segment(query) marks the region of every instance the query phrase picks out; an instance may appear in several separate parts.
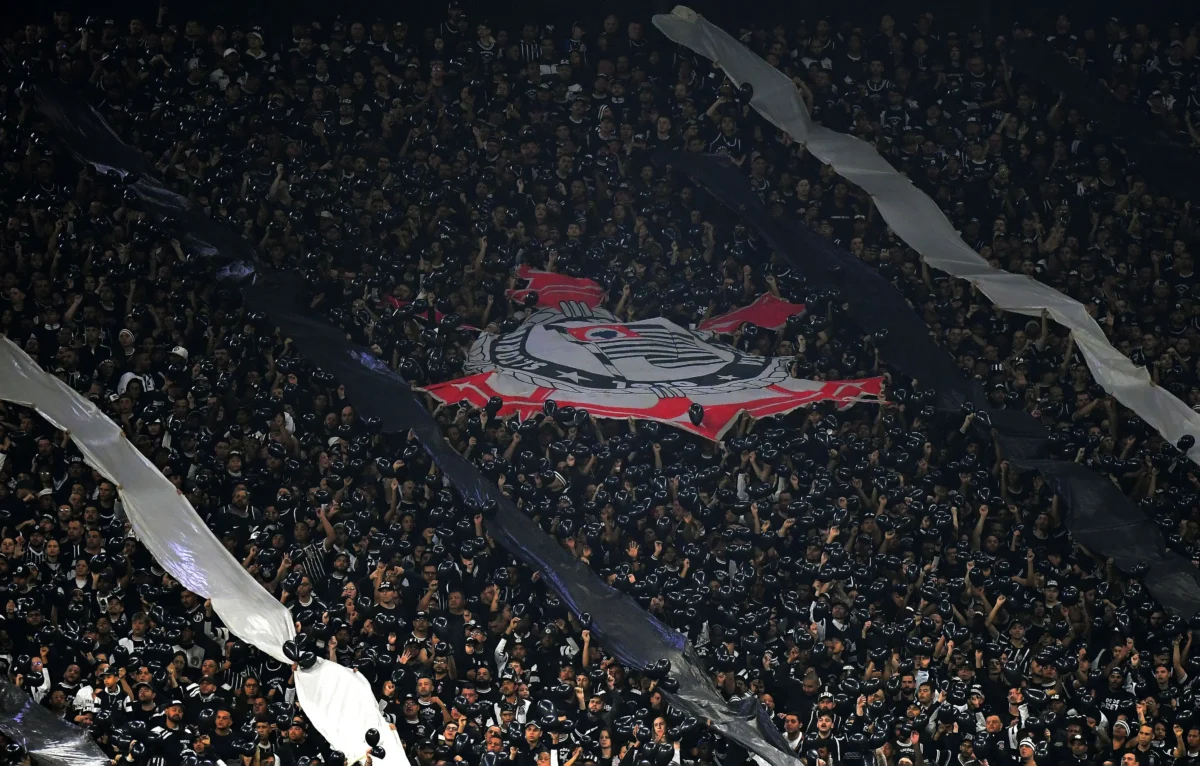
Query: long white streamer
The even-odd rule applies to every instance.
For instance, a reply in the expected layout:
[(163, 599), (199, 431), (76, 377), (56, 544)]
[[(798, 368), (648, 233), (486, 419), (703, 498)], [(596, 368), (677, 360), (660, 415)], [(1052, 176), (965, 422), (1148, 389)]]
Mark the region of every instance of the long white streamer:
[[(283, 643), (295, 637), (293, 621), (287, 608), (263, 589), (211, 532), (184, 496), (128, 441), (120, 428), (93, 404), (59, 380), (41, 370), (33, 360), (7, 338), (0, 338), (0, 399), (33, 408), (52, 425), (68, 433), (89, 464), (116, 483), (134, 533), (161, 566), (188, 589), (212, 601), (213, 608), (233, 634), (280, 661), (289, 662), (283, 652)], [(367, 679), (355, 671), (321, 659), (313, 668), (296, 672), (295, 681), (299, 703), (317, 730), (352, 762), (362, 760), (368, 748), (364, 733), (371, 728), (379, 730), (386, 757), (372, 760), (384, 766), (409, 766), (399, 738), (381, 714)]]
[[(737, 86), (748, 82), (754, 87), (750, 105), (763, 117), (801, 143), (819, 160), (833, 167), (843, 177), (868, 192), (887, 224), (931, 266), (974, 284), (1001, 310), (1039, 317), (1044, 309), (1055, 321), (1073, 330), (1075, 342), (1099, 385), (1174, 443), (1186, 433), (1200, 437), (1200, 415), (1151, 380), (1149, 373), (1115, 349), (1082, 304), (1029, 277), (996, 270), (966, 244), (936, 204), (882, 158), (874, 148), (860, 139), (813, 124), (795, 83), (735, 39), (685, 6), (677, 6), (671, 13), (653, 16), (654, 25), (672, 40), (716, 62)], [(1190, 460), (1200, 464), (1200, 443), (1189, 452)]]

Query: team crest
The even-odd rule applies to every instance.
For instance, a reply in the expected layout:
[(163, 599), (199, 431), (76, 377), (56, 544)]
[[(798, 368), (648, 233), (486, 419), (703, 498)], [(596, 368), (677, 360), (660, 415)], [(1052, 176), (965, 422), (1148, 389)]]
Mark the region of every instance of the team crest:
[[(796, 379), (789, 374), (789, 358), (755, 356), (716, 341), (711, 333), (689, 330), (660, 317), (624, 324), (607, 311), (572, 302), (534, 312), (518, 329), (504, 335), (484, 334), (473, 345), (466, 363), (467, 376), (425, 389), (441, 401), (467, 400), (481, 407), (494, 395), (505, 401), (501, 414), (529, 415), (541, 409), (547, 399), (586, 410), (598, 417), (638, 417), (668, 423), (717, 440), (742, 411), (757, 417), (780, 414), (817, 401), (834, 400), (843, 405), (880, 396), (881, 379), (825, 382)], [(696, 425), (688, 413), (694, 403), (703, 406), (704, 420)]]

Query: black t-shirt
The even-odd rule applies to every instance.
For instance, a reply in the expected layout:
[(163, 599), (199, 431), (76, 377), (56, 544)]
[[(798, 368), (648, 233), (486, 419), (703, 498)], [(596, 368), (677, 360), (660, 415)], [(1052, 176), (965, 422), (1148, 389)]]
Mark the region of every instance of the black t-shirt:
[(1097, 691), (1096, 698), (1096, 705), (1110, 718), (1114, 718), (1120, 713), (1128, 710), (1134, 705), (1135, 699), (1134, 695), (1123, 688), (1113, 690), (1106, 685), (1104, 689)]
[(238, 745), (237, 746), (238, 739), (232, 729), (229, 734), (222, 736), (215, 731), (210, 734), (210, 739), (212, 752), (220, 759), (228, 763), (235, 763), (239, 760), (240, 752)]

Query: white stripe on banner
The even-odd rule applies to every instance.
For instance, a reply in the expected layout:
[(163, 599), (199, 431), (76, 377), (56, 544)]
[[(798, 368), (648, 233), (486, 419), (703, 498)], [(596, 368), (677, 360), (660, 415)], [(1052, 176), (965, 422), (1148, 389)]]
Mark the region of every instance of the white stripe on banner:
[[(234, 635), (287, 664), (282, 645), (296, 635), (291, 615), (285, 606), (263, 589), (211, 532), (184, 496), (128, 441), (120, 428), (94, 405), (53, 376), (42, 371), (33, 360), (7, 338), (0, 338), (0, 399), (32, 408), (55, 427), (68, 432), (88, 463), (116, 484), (135, 535), (161, 566), (188, 589), (212, 601), (213, 608)], [(363, 758), (368, 748), (364, 735), (371, 727), (379, 730), (386, 757), (372, 761), (393, 766), (409, 766), (398, 736), (383, 718), (368, 681), (359, 672), (320, 659), (312, 669), (294, 673), (299, 704), (317, 730), (352, 763)]]
[[(964, 242), (936, 204), (882, 158), (872, 146), (854, 137), (813, 124), (799, 92), (790, 79), (718, 27), (684, 6), (678, 6), (669, 14), (654, 15), (654, 25), (670, 39), (718, 63), (730, 80), (739, 87), (748, 81), (753, 87), (752, 108), (804, 146), (812, 155), (869, 193), (887, 224), (931, 266), (976, 285), (999, 309), (1036, 317), (1045, 309), (1054, 321), (1073, 330), (1075, 341), (1098, 384), (1174, 443), (1187, 433), (1200, 438), (1200, 414), (1153, 382), (1147, 370), (1136, 365), (1114, 347), (1080, 303), (1031, 277), (996, 270)], [(1200, 464), (1200, 443), (1189, 452), (1190, 460)]]

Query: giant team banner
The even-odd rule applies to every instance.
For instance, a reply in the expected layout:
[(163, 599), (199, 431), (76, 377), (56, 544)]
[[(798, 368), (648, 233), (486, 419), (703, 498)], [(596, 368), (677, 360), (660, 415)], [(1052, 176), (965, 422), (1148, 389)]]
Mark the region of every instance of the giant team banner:
[(552, 400), (560, 407), (573, 406), (598, 417), (647, 419), (666, 423), (715, 440), (720, 438), (742, 412), (756, 418), (782, 414), (820, 401), (832, 401), (843, 407), (859, 401), (878, 401), (882, 394), (882, 378), (847, 381), (813, 381), (790, 376), (791, 358), (755, 356), (716, 341), (711, 333), (689, 330), (660, 317), (623, 323), (608, 311), (577, 303), (564, 303), (559, 310), (547, 308), (534, 311), (520, 327), (508, 334), (483, 334), (471, 348), (464, 377), (427, 387), (426, 391), (442, 402), (465, 401), (482, 408), (495, 396), (503, 402), (499, 415), (532, 416)]

